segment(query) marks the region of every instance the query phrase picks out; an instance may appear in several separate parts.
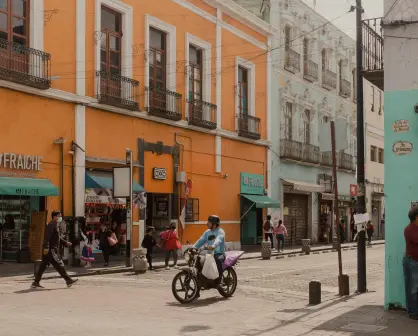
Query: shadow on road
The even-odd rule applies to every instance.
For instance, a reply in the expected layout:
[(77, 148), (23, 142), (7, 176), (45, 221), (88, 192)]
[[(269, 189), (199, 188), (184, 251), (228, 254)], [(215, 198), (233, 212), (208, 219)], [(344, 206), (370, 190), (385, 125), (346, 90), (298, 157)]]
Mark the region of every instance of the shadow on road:
[(228, 300), (228, 298), (212, 297), (208, 298), (202, 299), (199, 300), (199, 299), (189, 304), (181, 304), (177, 301), (173, 302), (169, 302), (165, 304), (168, 306), (175, 307), (180, 307), (188, 309), (191, 309), (199, 307), (204, 307), (221, 302)]
[(191, 333), (201, 331), (206, 331), (212, 329), (212, 327), (201, 325), (192, 325), (188, 326), (185, 326), (180, 329), (180, 333), (182, 334), (185, 333)]
[(43, 288), (36, 289), (28, 288), (30, 289), (26, 289), (13, 292), (15, 294), (26, 294), (34, 292), (44, 292), (60, 290), (64, 289), (64, 288), (55, 288), (51, 289)]

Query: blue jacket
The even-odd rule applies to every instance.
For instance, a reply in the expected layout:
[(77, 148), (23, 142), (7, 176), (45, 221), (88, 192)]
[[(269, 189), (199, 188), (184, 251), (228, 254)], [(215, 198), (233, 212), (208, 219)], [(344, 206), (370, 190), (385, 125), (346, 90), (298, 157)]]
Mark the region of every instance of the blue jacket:
[[(225, 252), (225, 234), (224, 230), (220, 228), (217, 228), (213, 231), (209, 229), (205, 231), (199, 240), (195, 243), (194, 247), (196, 248), (200, 248), (206, 244), (208, 245), (206, 246), (214, 246), (214, 253), (215, 255), (220, 254), (224, 254)], [(209, 241), (208, 239), (211, 235), (215, 235), (215, 239)], [(208, 251), (211, 252), (213, 251)]]

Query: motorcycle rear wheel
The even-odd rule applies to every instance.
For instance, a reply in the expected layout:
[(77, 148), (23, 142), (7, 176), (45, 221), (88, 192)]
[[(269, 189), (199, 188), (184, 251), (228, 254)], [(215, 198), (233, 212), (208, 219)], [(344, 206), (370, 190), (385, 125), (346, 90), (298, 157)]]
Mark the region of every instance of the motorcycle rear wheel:
[[(233, 296), (237, 288), (237, 275), (234, 268), (232, 267), (228, 267), (230, 268), (225, 269), (222, 275), (222, 279), (221, 284), (217, 287), (218, 291), (223, 297), (228, 298)], [(226, 274), (224, 273), (229, 272)]]
[[(176, 300), (182, 304), (187, 304), (192, 302), (199, 297), (199, 287), (197, 279), (187, 271), (182, 271), (177, 273), (173, 279), (172, 284), (172, 293)], [(178, 282), (182, 288), (177, 287)], [(178, 293), (184, 292), (183, 296)]]

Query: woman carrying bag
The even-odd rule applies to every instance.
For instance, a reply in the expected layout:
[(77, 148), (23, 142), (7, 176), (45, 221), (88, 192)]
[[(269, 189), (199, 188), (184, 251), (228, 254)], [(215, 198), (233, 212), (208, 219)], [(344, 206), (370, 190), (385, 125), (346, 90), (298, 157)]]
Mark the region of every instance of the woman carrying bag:
[(176, 229), (176, 224), (172, 222), (168, 230), (164, 231), (161, 235), (162, 242), (162, 246), (165, 251), (165, 266), (166, 270), (170, 269), (169, 265), (170, 255), (173, 254), (173, 260), (174, 264), (173, 267), (177, 269), (178, 268), (177, 264), (178, 254), (177, 256), (177, 251), (182, 247), (180, 242), (178, 236)]

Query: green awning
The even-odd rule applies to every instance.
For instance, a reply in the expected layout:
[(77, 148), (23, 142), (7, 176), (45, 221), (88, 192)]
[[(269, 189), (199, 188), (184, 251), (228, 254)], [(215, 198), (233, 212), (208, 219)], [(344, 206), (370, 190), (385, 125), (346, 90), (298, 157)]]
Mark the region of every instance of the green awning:
[[(113, 181), (112, 177), (99, 176), (99, 175), (92, 174), (86, 173), (85, 176), (85, 188), (88, 189), (113, 189)], [(133, 192), (136, 193), (140, 193), (145, 191), (143, 187), (137, 183), (135, 181), (133, 184)]]
[(274, 200), (267, 196), (259, 195), (241, 194), (241, 196), (245, 198), (254, 203), (255, 203), (256, 208), (277, 208), (281, 207), (279, 202)]
[(52, 184), (50, 180), (46, 179), (22, 178), (0, 177), (0, 195), (10, 195), (33, 196), (59, 196), (59, 190), (56, 186)]

